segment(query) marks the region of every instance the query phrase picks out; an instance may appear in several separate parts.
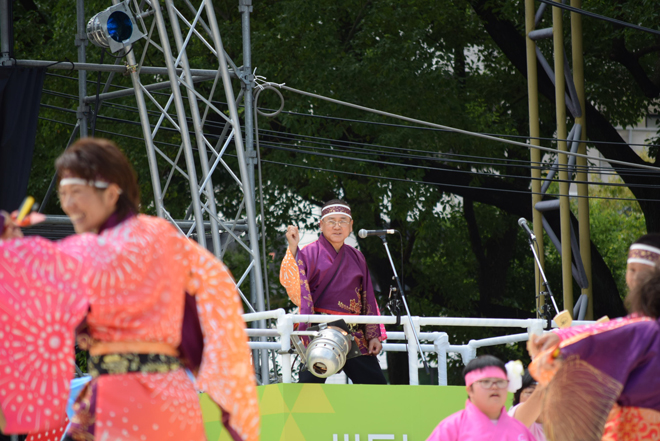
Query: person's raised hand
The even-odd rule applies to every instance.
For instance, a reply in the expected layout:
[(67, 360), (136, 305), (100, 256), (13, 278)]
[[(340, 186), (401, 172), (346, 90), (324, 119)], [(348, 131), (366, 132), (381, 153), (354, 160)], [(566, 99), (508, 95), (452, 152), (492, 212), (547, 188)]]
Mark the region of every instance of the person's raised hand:
[(553, 332), (548, 332), (541, 336), (539, 336), (532, 334), (527, 344), (527, 349), (531, 357), (534, 358), (538, 354), (559, 344), (560, 340), (559, 336)]
[(10, 215), (3, 211), (0, 215), (4, 217), (4, 224), (2, 230), (0, 233), (0, 240), (5, 240), (19, 238), (23, 237), (22, 231), (15, 221)]
[(299, 242), (300, 240), (300, 236), (299, 231), (297, 226), (289, 225), (287, 228), (286, 236), (291, 253), (295, 256), (297, 251)]

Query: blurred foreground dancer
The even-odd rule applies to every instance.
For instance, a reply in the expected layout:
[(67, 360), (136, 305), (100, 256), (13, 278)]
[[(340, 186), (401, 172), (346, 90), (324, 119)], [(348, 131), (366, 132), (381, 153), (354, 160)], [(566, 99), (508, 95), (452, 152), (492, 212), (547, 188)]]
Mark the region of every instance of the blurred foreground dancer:
[[(240, 302), (231, 274), (214, 256), (183, 236), (167, 221), (138, 214), (139, 192), (135, 173), (125, 156), (110, 140), (88, 138), (78, 141), (56, 160), (61, 204), (79, 234), (55, 243), (39, 238), (0, 241), (0, 279), (11, 283), (0, 283), (0, 335), (4, 321), (15, 319), (15, 328), (26, 322), (36, 335), (11, 335), (11, 348), (0, 348), (0, 356), (9, 358), (10, 364), (0, 372), (0, 405), (8, 432), (24, 432), (54, 427), (64, 413), (73, 366), (71, 326), (75, 327), (86, 314), (89, 351), (88, 370), (94, 378), (79, 395), (66, 440), (206, 441), (198, 392), (181, 365), (185, 363), (197, 375), (197, 388), (208, 393), (223, 411), (223, 422), (233, 440), (256, 441), (259, 437), (259, 411)], [(52, 382), (52, 374), (62, 371), (68, 374), (66, 381)], [(202, 334), (186, 331), (187, 322), (201, 328)], [(196, 357), (194, 351), (203, 347), (202, 357)], [(32, 347), (34, 356), (19, 347)], [(184, 320), (184, 312), (195, 316)], [(192, 296), (192, 309), (186, 293)]]
[(544, 430), (549, 440), (643, 440), (660, 439), (660, 322), (660, 271), (656, 268), (637, 280), (625, 301), (631, 315), (604, 323), (578, 328), (569, 333), (562, 334), (550, 333), (530, 341), (528, 348), (534, 359), (529, 370), (541, 384), (548, 384), (544, 406)]
[(507, 398), (507, 389), (515, 376), (517, 376), (517, 387), (520, 383), (520, 373), (508, 373), (504, 363), (496, 357), (489, 355), (482, 355), (469, 362), (463, 371), (468, 397), (465, 409), (451, 415), (442, 420), (426, 441), (534, 441), (535, 439), (528, 429), (519, 421), (509, 416), (504, 406)]
[[(280, 281), (285, 288), (293, 303), (300, 307), (300, 314), (365, 315), (379, 315), (378, 309), (366, 261), (361, 252), (343, 243), (352, 232), (353, 222), (350, 208), (346, 202), (335, 198), (323, 206), (319, 225), (322, 233), (318, 239), (301, 250), (297, 247), (300, 240), (298, 228), (294, 226), (288, 226), (286, 237), (289, 245), (280, 269)], [(354, 384), (387, 384), (376, 357), (382, 349), (381, 338), (384, 333), (384, 326), (376, 324), (350, 325), (362, 355), (345, 361), (344, 371)], [(299, 383), (324, 383), (326, 379), (317, 377), (307, 370), (299, 373)], [(301, 322), (299, 330), (307, 330), (307, 324)]]

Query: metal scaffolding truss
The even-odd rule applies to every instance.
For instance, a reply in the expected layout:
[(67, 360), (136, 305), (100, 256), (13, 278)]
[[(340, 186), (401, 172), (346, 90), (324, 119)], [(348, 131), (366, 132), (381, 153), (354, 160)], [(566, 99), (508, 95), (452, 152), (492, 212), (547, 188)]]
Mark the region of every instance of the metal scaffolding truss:
[[(71, 67), (79, 71), (79, 106), (77, 112), (78, 121), (71, 137), (92, 135), (99, 103), (134, 95), (148, 162), (154, 199), (154, 208), (158, 216), (168, 219), (183, 233), (222, 258), (230, 244), (236, 244), (249, 255), (249, 262), (243, 274), (236, 274), (238, 289), (249, 310), (265, 311), (264, 286), (254, 199), (254, 166), (252, 94), (254, 78), (251, 74), (249, 28), (250, 0), (239, 0), (239, 8), (243, 16), (243, 66), (238, 68), (224, 50), (212, 0), (130, 0), (124, 2), (134, 14), (139, 30), (146, 35), (137, 45), (126, 45), (114, 64), (87, 64), (85, 24), (90, 17), (85, 17), (84, 0), (76, 0), (78, 63), (70, 63)], [(181, 181), (186, 182), (189, 192), (187, 211), (181, 220), (168, 208), (169, 192), (181, 194)], [(237, 206), (225, 207), (219, 204), (213, 178), (230, 182), (238, 194), (231, 197)], [(87, 71), (111, 72), (101, 93), (89, 95), (87, 88)], [(117, 73), (130, 75), (133, 89), (108, 91)], [(196, 57), (202, 56), (214, 64), (198, 69), (192, 67), (187, 53), (194, 44)], [(17, 60), (20, 66), (63, 67), (47, 60)], [(245, 144), (237, 109), (237, 101), (244, 100), (246, 129)], [(262, 383), (268, 383), (268, 359), (255, 360), (255, 367), (260, 366)], [(249, 276), (251, 293), (250, 302), (240, 289)], [(232, 78), (240, 80), (241, 91), (236, 98), (231, 82)], [(163, 60), (165, 66), (145, 66), (145, 60)], [(7, 7), (9, 0), (0, 0), (0, 9)], [(209, 133), (220, 125), (221, 133)], [(7, 26), (3, 26), (3, 37), (8, 36)], [(178, 143), (178, 148), (172, 148), (172, 142)], [(115, 6), (120, 0), (111, 0)]]
[[(186, 216), (194, 221), (194, 225), (181, 233), (189, 237), (195, 232), (197, 243), (207, 247), (205, 222), (209, 224), (211, 242), (208, 246), (218, 258), (222, 258), (230, 242), (235, 241), (251, 255), (247, 271), (238, 278), (239, 289), (248, 274), (252, 274), (251, 283), (255, 292), (259, 310), (263, 310), (263, 289), (252, 182), (249, 177), (243, 140), (229, 68), (235, 77), (240, 71), (225, 52), (211, 0), (204, 0), (194, 3), (188, 0), (176, 7), (173, 1), (146, 0), (142, 1), (132, 0), (132, 8), (146, 39), (140, 54), (135, 54), (130, 46), (125, 47), (127, 65), (132, 81), (148, 158), (157, 214), (177, 225), (166, 204), (166, 196), (175, 175), (183, 176), (189, 183), (190, 201)], [(217, 206), (212, 175), (221, 172), (227, 174), (241, 191), (239, 210), (232, 220), (226, 220), (222, 208)], [(188, 48), (195, 43), (201, 43), (217, 62), (216, 69), (192, 70), (188, 57)], [(161, 76), (141, 75), (141, 68), (149, 52), (158, 52), (157, 57), (164, 59), (167, 75), (167, 83), (158, 80)], [(159, 137), (172, 138), (172, 131), (162, 134), (166, 125), (174, 129), (180, 138), (180, 146), (175, 153), (158, 147)], [(225, 124), (221, 136), (211, 139), (205, 131), (205, 124), (211, 113)], [(166, 99), (152, 93), (153, 89), (169, 85), (170, 94)], [(203, 94), (197, 87), (201, 81), (212, 83), (209, 93)], [(236, 226), (247, 223), (247, 242), (238, 232)], [(232, 167), (227, 159), (227, 153), (235, 154), (237, 159)], [(168, 165), (166, 171), (159, 168), (158, 159)], [(224, 244), (221, 240), (220, 231), (229, 235)], [(227, 102), (227, 108), (218, 108), (218, 101)], [(112, 92), (98, 99), (112, 99)], [(185, 169), (179, 165), (181, 157), (185, 163)], [(158, 117), (152, 116), (154, 109)]]
[[(569, 184), (576, 177), (579, 196), (588, 196), (585, 172), (586, 158), (573, 155), (577, 153), (586, 155), (586, 119), (583, 112), (584, 88), (581, 15), (571, 13), (571, 36), (574, 70), (570, 67), (564, 48), (562, 9), (552, 6), (552, 27), (536, 29), (543, 19), (547, 4), (543, 2), (536, 11), (533, 0), (526, 0), (525, 5), (526, 16), (527, 72), (530, 115), (530, 132), (531, 144), (538, 146), (539, 124), (538, 112), (537, 61), (555, 87), (556, 94), (558, 154), (545, 179), (540, 180), (540, 171), (532, 170), (532, 184), (535, 232), (539, 239), (539, 253), (543, 254), (542, 230), (545, 231), (562, 258), (563, 296), (566, 309), (573, 305), (572, 275), (582, 292), (573, 309), (573, 314), (577, 319), (591, 318), (592, 305), (590, 237), (588, 201), (579, 200), (579, 239), (570, 221)], [(536, 42), (545, 39), (553, 39), (554, 69), (549, 63)], [(559, 177), (560, 198), (554, 200), (542, 201), (556, 173)], [(561, 226), (559, 238), (544, 216), (544, 212), (559, 211)], [(571, 131), (566, 135), (566, 107), (575, 121)], [(530, 161), (541, 161), (540, 151), (532, 148)], [(570, 5), (580, 7), (580, 0), (572, 0)], [(537, 270), (537, 285), (540, 276)]]

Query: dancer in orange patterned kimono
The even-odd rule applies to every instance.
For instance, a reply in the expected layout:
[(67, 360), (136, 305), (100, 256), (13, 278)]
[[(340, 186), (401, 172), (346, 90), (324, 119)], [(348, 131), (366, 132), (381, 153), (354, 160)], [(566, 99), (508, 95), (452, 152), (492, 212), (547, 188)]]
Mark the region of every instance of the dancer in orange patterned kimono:
[[(211, 254), (183, 236), (169, 223), (161, 219), (137, 214), (139, 197), (136, 175), (126, 158), (112, 142), (88, 137), (76, 142), (56, 161), (61, 205), (79, 234), (56, 243), (37, 238), (0, 241), (0, 253), (13, 258), (0, 262), (0, 279), (7, 279), (27, 266), (50, 268), (50, 279), (62, 278), (59, 286), (64, 292), (50, 293), (53, 298), (75, 298), (90, 306), (86, 316), (86, 342), (89, 346), (88, 371), (94, 378), (82, 391), (74, 407), (76, 412), (65, 440), (201, 441), (206, 440), (197, 389), (207, 392), (222, 410), (222, 420), (233, 440), (254, 441), (259, 440), (259, 413), (254, 379), (242, 316), (242, 308), (233, 279), (226, 267)], [(32, 408), (43, 423), (26, 422), (17, 399), (12, 393), (12, 401), (0, 399), (0, 406), (8, 427), (36, 430), (43, 429), (47, 416)], [(20, 288), (9, 291), (0, 286), (0, 312), (14, 304)], [(2, 371), (0, 375), (0, 395), (10, 390)], [(196, 376), (196, 385), (187, 377), (183, 364), (191, 367)], [(48, 403), (49, 414), (58, 412), (63, 416), (63, 407)], [(60, 256), (67, 266), (60, 268), (57, 262), (50, 262), (48, 256)], [(59, 402), (66, 403), (68, 390), (55, 389), (62, 395)], [(40, 317), (34, 317), (34, 329), (44, 325)], [(17, 379), (28, 378), (28, 373), (12, 372)], [(21, 389), (30, 389), (35, 384), (19, 384)]]
[[(544, 405), (544, 429), (549, 440), (595, 440), (622, 441), (660, 440), (660, 271), (657, 264), (660, 260), (660, 249), (648, 244), (634, 243), (630, 250), (628, 264), (635, 263), (646, 266), (645, 276), (627, 278), (631, 291), (626, 300), (630, 315), (607, 322), (561, 330), (530, 341), (529, 348), (534, 360), (530, 366), (530, 372), (540, 383), (548, 385)], [(660, 236), (656, 235), (655, 240), (660, 240)]]

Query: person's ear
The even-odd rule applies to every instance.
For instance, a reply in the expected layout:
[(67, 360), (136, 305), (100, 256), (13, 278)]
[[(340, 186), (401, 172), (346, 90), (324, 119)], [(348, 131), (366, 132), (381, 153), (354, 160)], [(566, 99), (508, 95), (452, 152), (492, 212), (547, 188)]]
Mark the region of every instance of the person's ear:
[(116, 205), (121, 194), (121, 190), (117, 184), (111, 182), (105, 192), (106, 200), (109, 204)]

